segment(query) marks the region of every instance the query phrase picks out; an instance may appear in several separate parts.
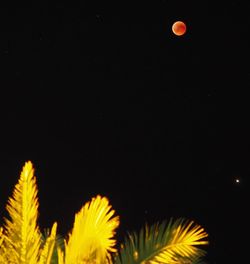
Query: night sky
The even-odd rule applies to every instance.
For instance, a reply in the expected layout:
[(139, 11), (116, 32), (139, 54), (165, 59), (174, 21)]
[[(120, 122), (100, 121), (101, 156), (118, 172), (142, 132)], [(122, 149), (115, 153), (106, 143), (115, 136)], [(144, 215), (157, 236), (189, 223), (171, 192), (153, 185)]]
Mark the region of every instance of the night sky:
[[(71, 229), (75, 214), (83, 204), (98, 194), (107, 196), (116, 212), (121, 218), (121, 224), (117, 231), (119, 242), (128, 231), (139, 230), (145, 222), (152, 223), (174, 217), (186, 217), (202, 225), (209, 234), (208, 263), (243, 263), (246, 253), (246, 235), (249, 224), (248, 210), (250, 163), (250, 107), (249, 102), (250, 74), (249, 68), (250, 26), (250, 10), (245, 1), (173, 1), (80, 1), (72, 7), (61, 1), (54, 5), (37, 0), (30, 6), (23, 5), (0, 9), (0, 59), (1, 68), (0, 75), (0, 217), (6, 216), (5, 205), (19, 177), (24, 161), (33, 161), (38, 184), (40, 209), (39, 223), (41, 228), (50, 227), (54, 221), (58, 221), (60, 234), (66, 235)], [(186, 22), (187, 32), (182, 36), (175, 36), (170, 28), (177, 19)]]

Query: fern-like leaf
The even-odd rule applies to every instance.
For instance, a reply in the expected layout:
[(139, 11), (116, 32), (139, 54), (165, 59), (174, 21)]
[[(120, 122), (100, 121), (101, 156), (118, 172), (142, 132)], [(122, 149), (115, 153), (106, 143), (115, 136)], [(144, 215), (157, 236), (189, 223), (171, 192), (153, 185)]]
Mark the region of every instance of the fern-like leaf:
[[(64, 239), (60, 234), (56, 234), (56, 236), (54, 238), (54, 246), (52, 254), (50, 261), (50, 264), (58, 264), (58, 248), (61, 248), (59, 249), (64, 250)], [(47, 229), (48, 228), (44, 229), (44, 233), (42, 234), (43, 244), (45, 244), (48, 238), (51, 236), (50, 231), (51, 230)]]
[(42, 250), (41, 249), (40, 258), (38, 264), (50, 264), (51, 262), (52, 257), (54, 250), (56, 239), (56, 237), (57, 223), (55, 222), (52, 227), (50, 235), (47, 237)]
[(39, 229), (37, 225), (38, 209), (37, 189), (36, 182), (34, 175), (34, 170), (31, 162), (27, 161), (23, 167), (19, 180), (14, 189), (13, 195), (9, 199), (6, 208), (9, 214), (9, 219), (5, 218), (5, 223), (4, 230), (5, 235), (2, 247), (2, 251), (6, 252), (4, 256), (6, 263), (21, 264), (37, 264), (41, 242), (41, 237)]
[[(58, 248), (57, 249), (58, 263), (59, 264), (64, 264), (65, 263), (64, 258), (64, 252), (60, 247)], [(66, 242), (65, 243), (66, 245)]]
[(3, 229), (4, 228), (0, 227), (0, 249), (4, 239)]
[(4, 254), (5, 256), (4, 248), (2, 247), (4, 239), (3, 229), (4, 228), (0, 227), (0, 264), (5, 264), (5, 259)]
[(205, 252), (195, 246), (200, 245), (209, 243), (203, 239), (207, 237), (207, 234), (200, 226), (196, 225), (192, 222), (186, 222), (181, 219), (174, 222), (172, 221), (167, 222), (157, 223), (149, 227), (147, 224), (138, 234), (136, 233), (129, 234), (124, 243), (119, 254), (115, 258), (114, 263), (119, 264), (134, 264), (138, 263), (149, 264), (154, 264), (158, 263), (165, 264), (177, 264), (191, 263), (199, 257), (204, 256)]
[(86, 203), (82, 208), (79, 213), (76, 214), (73, 229), (68, 240), (65, 244), (65, 257), (61, 250), (58, 251), (59, 263), (62, 264), (88, 264), (97, 263), (95, 264), (107, 263), (110, 258), (110, 252), (117, 252), (114, 247), (116, 242), (114, 238), (115, 230), (119, 224), (119, 217), (117, 216), (113, 217), (115, 211), (110, 209), (111, 207), (107, 198), (99, 196), (92, 198), (91, 202)]

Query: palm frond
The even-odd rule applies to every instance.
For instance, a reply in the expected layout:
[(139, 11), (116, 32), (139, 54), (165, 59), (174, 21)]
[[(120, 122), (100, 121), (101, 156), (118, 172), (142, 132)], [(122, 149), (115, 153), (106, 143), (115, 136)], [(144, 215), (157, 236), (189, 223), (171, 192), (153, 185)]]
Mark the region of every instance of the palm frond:
[(65, 263), (64, 258), (64, 252), (59, 246), (57, 249), (58, 263), (59, 264), (64, 264)]
[[(119, 217), (117, 216), (113, 217), (115, 211), (111, 210), (111, 206), (107, 198), (99, 196), (92, 198), (92, 202), (87, 202), (75, 216), (74, 226), (68, 240), (65, 244), (65, 253), (64, 264), (77, 264), (94, 263), (98, 264), (107, 262), (110, 258), (110, 252), (116, 252), (115, 246), (116, 240), (114, 239), (115, 231), (119, 224)], [(62, 251), (59, 250), (59, 263), (62, 263), (63, 255)]]
[(4, 228), (0, 227), (0, 249), (4, 239), (3, 229)]
[(199, 257), (204, 255), (205, 251), (196, 247), (198, 245), (203, 245), (208, 243), (205, 239), (208, 235), (199, 225), (195, 225), (191, 222), (184, 221), (184, 219), (179, 219), (174, 222), (172, 219), (168, 222), (157, 223), (149, 227), (148, 225), (141, 229), (139, 233), (131, 233), (126, 237), (124, 245), (122, 245), (120, 252), (115, 258), (114, 262), (117, 264), (133, 264), (137, 263), (152, 264), (158, 263), (167, 264), (172, 263), (170, 264), (190, 263)]
[(31, 162), (27, 161), (23, 167), (19, 180), (14, 189), (12, 197), (9, 198), (6, 208), (9, 214), (9, 219), (5, 218), (5, 224), (4, 228), (5, 238), (3, 242), (2, 249), (6, 252), (5, 259), (6, 263), (21, 264), (37, 264), (41, 239), (40, 232), (37, 225), (38, 209), (37, 189), (36, 182), (34, 175), (34, 170)]
[(2, 246), (4, 239), (3, 229), (4, 228), (0, 227), (0, 264), (5, 264), (5, 259), (4, 254), (5, 256), (4, 249)]
[(55, 222), (52, 227), (51, 232), (46, 238), (43, 248), (41, 251), (40, 255), (39, 264), (52, 264), (52, 256), (55, 250), (56, 237), (57, 223)]
[[(54, 246), (50, 262), (50, 264), (58, 264), (58, 248), (60, 248), (63, 252), (64, 250), (64, 239), (60, 234), (56, 234), (54, 238)], [(46, 242), (49, 237), (51, 236), (50, 231), (49, 229), (45, 228), (43, 233), (42, 234), (43, 245), (45, 245)]]

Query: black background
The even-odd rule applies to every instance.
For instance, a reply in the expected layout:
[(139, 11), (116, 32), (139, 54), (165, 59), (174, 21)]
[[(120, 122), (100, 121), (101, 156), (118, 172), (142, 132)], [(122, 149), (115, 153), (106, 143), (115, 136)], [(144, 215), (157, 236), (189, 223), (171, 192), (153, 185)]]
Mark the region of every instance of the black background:
[[(202, 225), (209, 234), (210, 244), (207, 259), (210, 263), (242, 263), (246, 254), (245, 240), (248, 221), (249, 159), (249, 59), (250, 29), (249, 8), (244, 1), (155, 1), (146, 2), (111, 1), (83, 1), (70, 6), (62, 2), (52, 5), (39, 0), (31, 6), (19, 5), (0, 9), (1, 49), (0, 141), (1, 217), (6, 215), (4, 206), (18, 178), (25, 161), (31, 160), (35, 166), (39, 192), (40, 210), (39, 223), (41, 228), (50, 227), (54, 221), (59, 221), (59, 232), (65, 236), (72, 227), (74, 215), (83, 204), (98, 194), (107, 196), (116, 212), (121, 218), (121, 224), (118, 230), (118, 240), (121, 241), (127, 231), (138, 230), (146, 221), (150, 223), (176, 217), (187, 217)], [(188, 27), (185, 36), (177, 37), (172, 33), (171, 26), (177, 20), (183, 20)], [(241, 183), (236, 183), (238, 177)]]

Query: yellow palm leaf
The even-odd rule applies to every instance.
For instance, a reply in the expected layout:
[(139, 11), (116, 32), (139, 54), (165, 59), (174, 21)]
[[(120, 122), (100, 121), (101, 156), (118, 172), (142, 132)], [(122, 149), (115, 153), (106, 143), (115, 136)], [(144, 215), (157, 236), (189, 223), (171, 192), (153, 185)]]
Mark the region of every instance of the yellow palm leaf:
[(29, 161), (25, 163), (19, 179), (19, 180), (14, 189), (13, 195), (9, 200), (6, 208), (9, 214), (10, 219), (5, 219), (5, 238), (3, 242), (3, 249), (6, 253), (6, 263), (21, 264), (37, 264), (40, 246), (41, 244), (41, 238), (39, 229), (37, 225), (38, 209), (37, 189), (36, 182), (34, 175), (34, 170), (31, 162)]
[[(76, 215), (72, 232), (69, 236), (68, 242), (65, 243), (65, 264), (73, 264), (98, 263), (96, 264), (107, 262), (110, 257), (110, 252), (117, 252), (114, 247), (116, 242), (114, 238), (115, 230), (119, 224), (119, 216), (113, 217), (115, 211), (110, 209), (111, 207), (107, 198), (99, 196), (92, 198), (91, 202), (86, 203)], [(59, 257), (61, 263), (62, 261), (62, 253), (59, 251)]]
[(3, 242), (4, 238), (3, 232), (3, 229), (4, 228), (0, 227), (0, 249)]
[(194, 225), (193, 222), (185, 222), (181, 219), (174, 221), (172, 221), (153, 224), (150, 228), (147, 224), (139, 233), (131, 233), (125, 240), (124, 246), (122, 245), (120, 253), (115, 259), (115, 264), (128, 264), (126, 263), (135, 264), (155, 264), (159, 263), (164, 264), (174, 264), (191, 263), (204, 255), (205, 251), (195, 246), (199, 245), (208, 244), (207, 240), (203, 240), (209, 235), (198, 225)]
[(172, 238), (169, 242), (168, 245), (163, 248), (161, 253), (153, 259), (158, 261), (161, 263), (178, 263), (179, 259), (194, 259), (202, 255), (202, 251), (194, 246), (208, 244), (207, 240), (201, 240), (208, 236), (204, 229), (198, 225), (194, 225), (193, 220), (188, 224), (184, 224), (180, 223), (178, 227), (174, 230), (172, 234)]
[(5, 264), (5, 259), (4, 254), (5, 256), (4, 249), (2, 246), (4, 239), (3, 229), (1, 226), (0, 231), (0, 264)]
[(62, 248), (57, 248), (58, 260), (58, 264), (64, 264), (65, 263), (64, 260), (64, 252), (60, 249)]
[(40, 254), (40, 258), (38, 263), (41, 264), (50, 264), (50, 263), (52, 256), (53, 251), (55, 244), (56, 237), (57, 223), (55, 222), (52, 227), (51, 232), (49, 236), (46, 240), (43, 248)]

